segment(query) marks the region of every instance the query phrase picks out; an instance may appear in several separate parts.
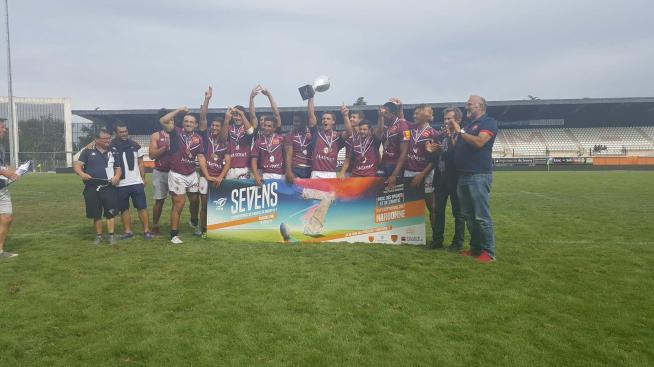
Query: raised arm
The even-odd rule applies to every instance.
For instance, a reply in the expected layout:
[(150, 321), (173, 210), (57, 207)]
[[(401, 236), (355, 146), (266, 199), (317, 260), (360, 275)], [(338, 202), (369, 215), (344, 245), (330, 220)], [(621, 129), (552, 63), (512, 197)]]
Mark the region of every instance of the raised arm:
[(207, 90), (204, 94), (204, 100), (200, 110), (199, 129), (201, 131), (206, 131), (208, 128), (208, 122), (207, 118), (208, 114), (208, 108), (209, 102), (212, 97), (212, 88), (210, 85)]
[(401, 119), (405, 119), (405, 118), (402, 101), (398, 98), (396, 97), (393, 97), (389, 98), (389, 101), (397, 105), (398, 107), (398, 117)]
[(233, 113), (237, 113), (241, 116), (245, 130), (248, 135), (252, 134), (254, 131), (255, 125), (254, 127), (250, 121), (249, 122), (244, 112), (238, 109), (234, 109)]
[(234, 108), (228, 107), (225, 113), (224, 120), (224, 121), (221, 128), (220, 137), (221, 141), (226, 143), (228, 142), (229, 134), (229, 129), (233, 114), (232, 112)]
[(249, 117), (253, 124), (254, 129), (258, 126), (258, 123), (256, 115), (256, 110), (255, 106), (254, 99), (262, 90), (262, 89), (261, 85), (257, 85), (256, 87), (252, 89), (249, 100)]
[(384, 117), (383, 119), (384, 107), (380, 105), (378, 112), (378, 123), (374, 133), (377, 139), (381, 141), (383, 137), (384, 127)]
[(265, 95), (268, 99), (269, 100), (272, 111), (272, 113), (275, 119), (275, 131), (279, 131), (279, 129), (281, 129), (282, 124), (282, 120), (281, 115), (279, 111), (278, 106), (271, 93), (267, 88), (262, 88), (261, 93)]
[(353, 130), (349, 117), (349, 110), (347, 106), (343, 103), (340, 110), (344, 121), (345, 131), (342, 132), (342, 136), (344, 140), (348, 138), (352, 135), (353, 131)]
[(317, 120), (315, 112), (314, 98), (313, 97), (308, 99), (308, 110), (307, 108), (308, 114), (308, 127), (310, 128), (314, 128), (317, 124)]
[(188, 107), (182, 106), (184, 107), (180, 107), (175, 110), (168, 113), (160, 118), (160, 123), (162, 127), (166, 132), (170, 132), (174, 130), (174, 120), (175, 116), (181, 112), (184, 113), (188, 113), (189, 111)]

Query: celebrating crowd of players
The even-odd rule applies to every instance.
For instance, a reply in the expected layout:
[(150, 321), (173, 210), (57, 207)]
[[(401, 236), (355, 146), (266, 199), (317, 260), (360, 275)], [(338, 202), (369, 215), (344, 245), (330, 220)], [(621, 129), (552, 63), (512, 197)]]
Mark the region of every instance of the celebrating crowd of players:
[[(432, 107), (423, 104), (415, 108), (412, 123), (405, 119), (401, 101), (393, 97), (379, 108), (378, 120), (374, 123), (366, 119), (362, 111), (350, 111), (344, 104), (339, 111), (344, 121), (344, 131), (335, 131), (336, 112), (323, 112), (318, 123), (313, 98), (308, 99), (307, 114), (297, 113), (293, 115), (292, 130), (285, 135), (281, 134), (282, 119), (271, 93), (260, 85), (251, 91), (248, 111), (242, 105), (228, 108), (223, 118), (215, 117), (208, 121), (208, 106), (213, 94), (211, 86), (205, 93), (199, 118), (189, 112), (188, 108), (180, 107), (163, 115), (160, 119), (162, 129), (151, 135), (149, 153), (155, 164), (151, 177), (155, 198), (151, 232), (145, 202), (143, 159), (139, 145), (128, 138), (127, 129), (123, 124), (116, 124), (116, 136), (112, 141), (107, 131), (99, 131), (94, 142), (87, 147), (75, 162), (75, 171), (86, 183), (84, 194), (87, 208), (87, 216), (95, 221), (97, 244), (103, 240), (101, 216), (107, 217), (108, 242), (115, 243), (113, 217), (120, 213), (126, 231), (121, 238), (128, 239), (134, 236), (130, 225), (129, 198), (138, 211), (146, 240), (160, 234), (159, 222), (166, 198), (171, 195), (170, 240), (173, 244), (182, 244), (179, 231), (181, 214), (188, 196), (194, 234), (206, 237), (207, 225), (207, 208), (209, 185), (219, 187), (224, 179), (251, 179), (260, 184), (267, 179), (284, 179), (291, 183), (297, 178), (330, 178), (382, 176), (389, 187), (395, 186), (399, 177), (406, 177), (409, 184), (424, 191), (434, 239), (427, 248), (442, 248), (446, 205), (449, 197), (455, 222), (455, 234), (449, 249), (485, 262), (495, 260), (494, 236), (488, 201), (492, 179), (492, 146), (497, 130), (497, 123), (485, 114), (486, 102), (481, 96), (471, 96), (466, 104), (467, 126), (462, 129), (463, 112), (455, 106), (444, 110), (442, 123), (435, 124)], [(272, 113), (257, 117), (254, 100), (261, 93), (270, 101)], [(462, 251), (465, 222), (471, 236), (469, 251)], [(339, 169), (338, 154), (344, 147), (345, 159)], [(174, 125), (177, 117), (183, 117), (182, 127)]]

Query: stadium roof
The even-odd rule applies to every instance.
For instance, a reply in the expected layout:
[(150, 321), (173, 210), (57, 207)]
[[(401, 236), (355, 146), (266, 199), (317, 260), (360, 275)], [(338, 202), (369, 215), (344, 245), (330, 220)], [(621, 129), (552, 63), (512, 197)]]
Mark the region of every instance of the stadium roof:
[[(529, 122), (534, 123), (513, 124), (517, 126), (527, 125), (532, 126), (538, 126), (538, 121), (542, 121), (544, 125), (557, 125), (551, 122), (559, 121), (567, 127), (637, 125), (654, 125), (654, 97), (638, 97), (636, 98), (594, 98), (572, 99), (548, 99), (493, 101), (488, 101), (488, 113), (499, 121), (508, 123)], [(127, 123), (133, 133), (141, 133), (134, 130), (150, 132), (159, 128), (158, 119), (162, 109), (138, 109), (134, 110), (74, 110), (73, 113), (98, 123), (113, 124), (117, 119)], [(306, 105), (296, 107), (280, 107), (279, 109), (283, 116), (284, 124), (290, 124), (292, 112), (306, 112)], [(375, 121), (379, 105), (366, 105), (355, 107), (366, 112), (368, 119)], [(438, 110), (451, 106), (463, 107), (465, 102), (449, 102), (445, 103), (425, 103)], [(316, 111), (338, 111), (341, 106), (316, 106)], [(209, 116), (225, 113), (226, 108), (209, 108)], [(271, 113), (270, 107), (257, 107), (257, 113)], [(406, 104), (404, 109), (409, 112), (418, 105)], [(191, 113), (199, 114), (199, 109), (191, 109)]]

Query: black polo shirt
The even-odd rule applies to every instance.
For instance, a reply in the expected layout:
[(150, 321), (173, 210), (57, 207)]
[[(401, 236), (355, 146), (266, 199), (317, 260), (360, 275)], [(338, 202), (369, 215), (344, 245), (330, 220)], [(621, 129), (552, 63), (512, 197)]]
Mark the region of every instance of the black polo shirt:
[(101, 179), (109, 179), (114, 176), (114, 169), (120, 167), (118, 152), (115, 148), (110, 148), (103, 153), (96, 148), (93, 149), (85, 149), (80, 155), (78, 161), (84, 164), (83, 171), (91, 176), (91, 177)]

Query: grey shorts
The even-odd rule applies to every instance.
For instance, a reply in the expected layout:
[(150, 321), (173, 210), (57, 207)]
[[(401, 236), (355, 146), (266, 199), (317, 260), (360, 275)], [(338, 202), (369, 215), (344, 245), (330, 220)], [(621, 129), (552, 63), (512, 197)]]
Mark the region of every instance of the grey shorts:
[(9, 191), (7, 188), (4, 188), (0, 189), (0, 215), (12, 215), (13, 213), (13, 209), (12, 205), (11, 198)]
[(153, 185), (153, 198), (156, 200), (166, 199), (168, 195), (169, 190), (168, 183), (168, 178), (169, 172), (164, 172), (154, 169), (152, 172), (151, 178)]

